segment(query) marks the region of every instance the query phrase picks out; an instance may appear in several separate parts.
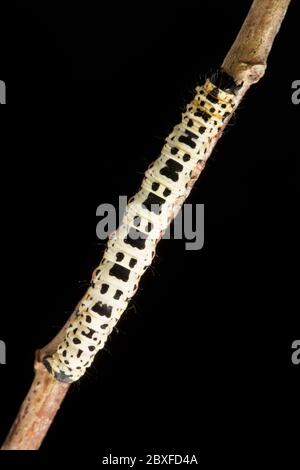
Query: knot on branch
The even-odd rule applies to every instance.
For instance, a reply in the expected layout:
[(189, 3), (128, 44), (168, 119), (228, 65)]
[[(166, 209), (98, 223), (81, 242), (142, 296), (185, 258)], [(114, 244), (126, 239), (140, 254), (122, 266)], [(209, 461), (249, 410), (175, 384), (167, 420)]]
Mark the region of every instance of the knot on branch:
[(266, 64), (260, 63), (241, 62), (237, 64), (236, 75), (236, 83), (239, 84), (251, 85), (257, 82), (262, 78), (265, 73), (266, 68)]

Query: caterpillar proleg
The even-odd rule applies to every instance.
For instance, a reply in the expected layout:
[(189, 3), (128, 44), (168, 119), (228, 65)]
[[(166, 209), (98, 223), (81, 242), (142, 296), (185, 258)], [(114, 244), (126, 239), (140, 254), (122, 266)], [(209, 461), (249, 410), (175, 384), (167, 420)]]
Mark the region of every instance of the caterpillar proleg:
[(78, 380), (91, 364), (96, 354), (104, 345), (109, 335), (138, 288), (140, 278), (152, 261), (157, 244), (177, 209), (189, 194), (189, 185), (195, 169), (203, 169), (212, 143), (218, 138), (226, 120), (233, 114), (236, 102), (235, 91), (237, 87), (223, 72), (196, 88), (196, 94), (184, 113), (180, 124), (176, 125), (171, 133), (166, 139), (160, 155), (147, 169), (139, 191), (129, 200), (122, 223), (109, 240), (100, 265), (95, 269), (90, 286), (77, 308), (76, 314), (66, 330), (64, 337), (54, 353), (45, 357), (43, 361), (49, 372), (60, 381), (71, 382)]

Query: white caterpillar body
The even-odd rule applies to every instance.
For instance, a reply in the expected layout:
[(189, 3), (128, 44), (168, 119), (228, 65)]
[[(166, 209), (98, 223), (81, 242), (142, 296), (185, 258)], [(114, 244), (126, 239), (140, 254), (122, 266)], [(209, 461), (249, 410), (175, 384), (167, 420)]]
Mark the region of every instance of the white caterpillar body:
[(77, 381), (91, 364), (95, 355), (104, 345), (109, 335), (138, 288), (140, 278), (152, 261), (157, 243), (173, 216), (178, 199), (182, 203), (189, 192), (187, 188), (196, 167), (205, 164), (207, 151), (213, 139), (217, 138), (224, 125), (224, 121), (232, 114), (235, 106), (235, 95), (233, 89), (222, 90), (208, 80), (203, 86), (197, 87), (194, 99), (187, 107), (180, 124), (176, 126), (166, 140), (160, 156), (147, 170), (140, 189), (129, 202), (121, 225), (110, 239), (101, 262), (93, 274), (91, 285), (79, 305), (74, 319), (66, 330), (64, 338), (53, 354), (44, 358), (44, 365), (59, 381), (70, 382)]

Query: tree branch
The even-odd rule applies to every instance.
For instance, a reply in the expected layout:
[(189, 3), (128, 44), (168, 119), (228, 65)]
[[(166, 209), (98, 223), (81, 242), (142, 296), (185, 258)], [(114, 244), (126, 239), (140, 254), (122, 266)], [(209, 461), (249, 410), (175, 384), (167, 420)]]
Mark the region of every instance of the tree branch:
[(231, 48), (225, 58), (222, 67), (230, 76), (232, 76), (237, 84), (243, 83), (243, 90), (245, 91), (254, 83), (260, 80), (265, 72), (268, 56), (273, 44), (275, 37), (279, 30), (291, 0), (254, 0), (247, 16)]
[[(241, 86), (236, 94), (238, 103), (242, 99), (249, 87), (263, 76), (266, 68), (267, 59), (276, 35), (287, 10), (290, 0), (254, 0), (250, 10), (242, 27), (235, 41), (222, 64), (222, 69), (233, 78), (235, 82)], [(39, 448), (69, 388), (69, 384), (58, 382), (46, 369), (41, 361), (45, 355), (53, 352), (63, 337), (67, 327), (76, 313), (76, 309), (60, 332), (45, 348), (37, 352), (35, 362), (35, 377), (32, 385), (21, 407), (17, 417), (3, 445), (1, 450), (35, 450)], [(187, 196), (203, 168), (202, 166), (196, 166), (187, 189)], [(213, 140), (208, 151), (209, 156), (218, 139), (222, 134), (222, 128), (216, 139)], [(185, 198), (178, 202), (178, 210)], [(227, 120), (223, 127), (227, 125)]]

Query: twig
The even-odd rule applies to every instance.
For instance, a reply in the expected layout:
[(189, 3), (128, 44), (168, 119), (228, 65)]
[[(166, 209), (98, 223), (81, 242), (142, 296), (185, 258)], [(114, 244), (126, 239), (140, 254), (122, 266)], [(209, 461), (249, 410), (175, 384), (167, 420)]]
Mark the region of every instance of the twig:
[(224, 60), (222, 67), (230, 76), (232, 76), (237, 84), (243, 83), (243, 87), (239, 92), (243, 95), (252, 84), (257, 82), (264, 75), (267, 63), (267, 59), (273, 44), (275, 37), (279, 30), (291, 0), (254, 0), (253, 3), (236, 39)]
[[(237, 103), (241, 100), (250, 86), (255, 83), (264, 75), (267, 59), (276, 35), (289, 5), (290, 0), (254, 0), (250, 10), (242, 27), (233, 45), (227, 55), (222, 65), (222, 69), (233, 78), (235, 82), (241, 86), (237, 93)], [(35, 362), (35, 377), (32, 385), (21, 407), (17, 417), (3, 445), (1, 450), (35, 450), (39, 448), (69, 388), (69, 384), (58, 382), (45, 368), (41, 361), (44, 356), (54, 351), (64, 334), (66, 328), (76, 313), (76, 309), (65, 326), (49, 345), (37, 352)], [(190, 191), (201, 171), (200, 166), (193, 175), (187, 190)], [(218, 139), (214, 139), (207, 153), (210, 154)], [(218, 138), (222, 135), (221, 131)]]
[(18, 415), (1, 450), (35, 450), (39, 448), (68, 390), (68, 385), (57, 381), (54, 377), (50, 375), (41, 362), (35, 360), (35, 377), (28, 393), (19, 411)]

